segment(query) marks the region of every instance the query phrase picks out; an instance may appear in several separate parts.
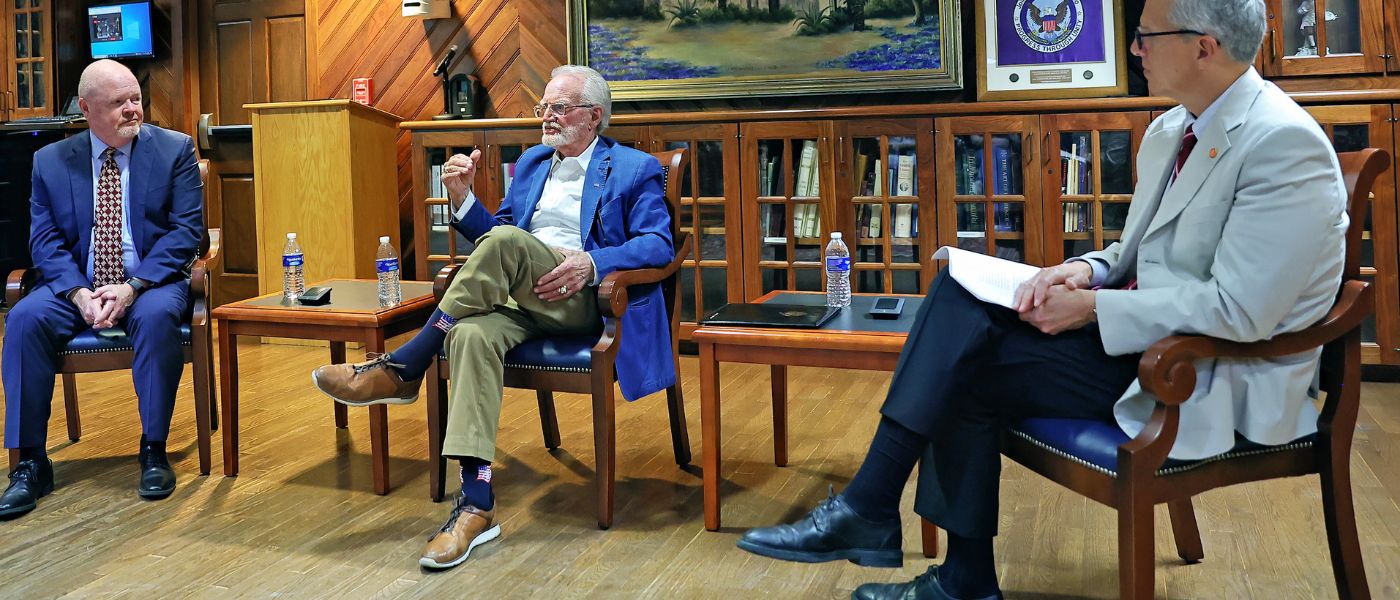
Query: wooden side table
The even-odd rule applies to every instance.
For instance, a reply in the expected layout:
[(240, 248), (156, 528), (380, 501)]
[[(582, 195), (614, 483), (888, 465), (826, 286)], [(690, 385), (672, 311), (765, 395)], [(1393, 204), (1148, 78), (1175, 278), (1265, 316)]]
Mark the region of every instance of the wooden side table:
[[(314, 284), (332, 287), (332, 302), (322, 306), (305, 306), (286, 301), (279, 292), (221, 306), (213, 311), (219, 334), (223, 455), (225, 476), (237, 476), (239, 468), (238, 443), (238, 366), (236, 338), (240, 336), (263, 336), (323, 340), (329, 341), (331, 363), (345, 363), (345, 342), (363, 342), (367, 352), (385, 352), (385, 339), (420, 328), (435, 306), (431, 282), (402, 282), (403, 302), (395, 307), (379, 308), (376, 280), (336, 279)], [(381, 404), (369, 406), (371, 451), (374, 471), (374, 492), (383, 496), (389, 489), (387, 434), (387, 407)], [(335, 424), (339, 429), (347, 426), (346, 405), (334, 403)]]
[[(907, 301), (898, 320), (875, 320), (866, 315), (875, 298), (893, 295), (854, 295), (851, 306), (818, 329), (799, 329), (702, 325), (694, 331), (692, 339), (699, 345), (700, 367), (704, 520), (706, 529), (713, 531), (720, 528), (720, 361), (771, 365), (775, 465), (787, 465), (787, 367), (798, 366), (894, 371), (915, 315), (923, 302), (923, 296), (901, 296)], [(758, 298), (756, 302), (820, 305), (825, 303), (825, 293), (775, 291)], [(937, 554), (936, 528), (924, 521), (924, 552), (929, 557)]]

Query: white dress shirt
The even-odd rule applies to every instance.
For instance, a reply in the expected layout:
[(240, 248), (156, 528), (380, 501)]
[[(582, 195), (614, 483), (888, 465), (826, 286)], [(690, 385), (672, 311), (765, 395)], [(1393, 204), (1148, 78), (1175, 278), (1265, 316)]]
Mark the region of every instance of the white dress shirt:
[[(130, 226), (129, 187), (129, 173), (130, 153), (133, 146), (132, 141), (128, 141), (125, 145), (118, 147), (114, 156), (120, 175), (121, 202), (122, 208), (122, 260), (124, 268), (124, 278), (130, 278), (139, 265)], [(92, 155), (93, 220), (95, 225), (98, 203), (98, 187), (104, 161), (101, 154), (109, 147), (89, 132)], [(94, 277), (93, 267), (94, 261), (93, 250), (96, 236), (91, 236), (85, 273), (91, 281)]]

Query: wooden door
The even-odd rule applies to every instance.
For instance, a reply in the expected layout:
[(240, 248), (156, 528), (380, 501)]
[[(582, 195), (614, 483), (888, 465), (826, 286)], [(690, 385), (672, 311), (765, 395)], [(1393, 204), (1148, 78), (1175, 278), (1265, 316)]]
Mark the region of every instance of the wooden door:
[(1035, 116), (971, 116), (935, 119), (939, 243), (1039, 266), (1045, 265), (1042, 242), (1041, 195), (1042, 155), (1039, 118)]
[[(214, 125), (249, 125), (251, 117), (242, 105), (250, 103), (307, 100), (306, 27), (303, 0), (200, 0), (200, 113), (211, 114)], [(206, 190), (206, 224), (223, 229), (223, 267), (216, 272), (215, 305), (256, 295), (258, 288), (258, 265), (251, 137), (215, 138), (210, 147), (201, 149), (204, 157), (210, 159), (210, 177)]]
[(1384, 71), (1387, 63), (1384, 23), (1388, 17), (1382, 12), (1383, 0), (1268, 0), (1267, 7), (1269, 17), (1261, 59), (1264, 74), (1274, 76), (1374, 73)]
[(1043, 224), (1046, 264), (1057, 264), (1068, 258), (1104, 248), (1121, 237), (1137, 177), (1135, 166), (1136, 154), (1150, 120), (1148, 111), (1120, 113), (1090, 113), (1046, 115), (1041, 118), (1044, 145), (1040, 167), (1043, 177)]
[[(1376, 314), (1362, 325), (1362, 361), (1368, 364), (1400, 364), (1400, 300), (1400, 278), (1397, 274), (1397, 211), (1396, 172), (1392, 166), (1378, 176), (1372, 190), (1372, 200), (1362, 236), (1361, 261), (1361, 275), (1376, 285)], [(1338, 152), (1354, 151), (1369, 147), (1379, 147), (1391, 153), (1393, 166), (1395, 154), (1392, 107), (1388, 105), (1357, 105), (1353, 106), (1309, 106), (1305, 108), (1322, 126)]]
[(854, 292), (915, 294), (924, 293), (936, 272), (930, 256), (937, 238), (934, 165), (933, 120), (925, 119), (867, 119), (842, 122), (837, 125), (835, 205), (836, 223), (852, 252), (852, 283)]
[(776, 290), (820, 291), (824, 289), (823, 254), (829, 232), (835, 231), (831, 198), (834, 192), (832, 148), (832, 122), (802, 122), (741, 123), (741, 183), (740, 196), (744, 239), (743, 262), (746, 301)]
[(681, 294), (681, 339), (688, 340), (700, 317), (727, 303), (743, 301), (743, 234), (741, 206), (738, 125), (731, 123), (660, 126), (649, 127), (650, 152), (685, 148), (690, 159), (686, 172), (681, 174), (679, 228), (692, 235), (693, 251), (684, 260), (680, 274)]
[(6, 0), (2, 27), (5, 31), (6, 50), (0, 52), (3, 59), (6, 103), (5, 120), (54, 115), (55, 63), (53, 59), (52, 20), (51, 0)]

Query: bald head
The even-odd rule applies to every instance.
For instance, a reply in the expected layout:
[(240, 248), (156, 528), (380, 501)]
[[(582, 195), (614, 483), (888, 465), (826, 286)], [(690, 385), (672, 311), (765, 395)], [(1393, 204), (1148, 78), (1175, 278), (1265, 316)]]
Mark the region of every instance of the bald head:
[(108, 146), (118, 147), (123, 146), (138, 135), (143, 118), (142, 97), (139, 83), (134, 75), (126, 66), (111, 60), (99, 60), (92, 63), (83, 70), (79, 82), (79, 106), (88, 121), (91, 133)]

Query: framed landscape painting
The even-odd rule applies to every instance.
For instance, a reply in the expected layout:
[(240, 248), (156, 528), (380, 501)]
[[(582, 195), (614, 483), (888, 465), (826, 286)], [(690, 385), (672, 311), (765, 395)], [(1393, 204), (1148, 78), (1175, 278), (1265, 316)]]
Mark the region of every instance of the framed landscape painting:
[(962, 89), (959, 0), (569, 0), (569, 62), (591, 66), (609, 80), (614, 100), (660, 100), (922, 90)]

